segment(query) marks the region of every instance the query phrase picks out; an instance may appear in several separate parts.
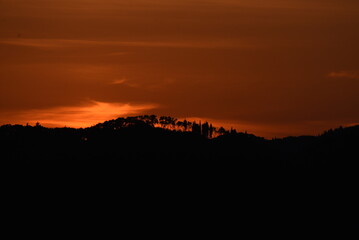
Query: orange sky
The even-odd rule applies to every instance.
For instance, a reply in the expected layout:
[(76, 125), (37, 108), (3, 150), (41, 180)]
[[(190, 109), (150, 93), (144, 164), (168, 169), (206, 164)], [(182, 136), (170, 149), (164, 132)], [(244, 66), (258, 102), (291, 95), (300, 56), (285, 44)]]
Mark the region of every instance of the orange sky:
[(0, 0), (0, 124), (13, 123), (33, 123), (37, 121), (49, 126), (85, 126), (119, 116), (143, 114), (171, 115), (180, 118), (202, 118), (267, 137), (307, 134), (316, 134), (328, 128), (359, 123), (359, 1), (353, 0), (142, 0)]

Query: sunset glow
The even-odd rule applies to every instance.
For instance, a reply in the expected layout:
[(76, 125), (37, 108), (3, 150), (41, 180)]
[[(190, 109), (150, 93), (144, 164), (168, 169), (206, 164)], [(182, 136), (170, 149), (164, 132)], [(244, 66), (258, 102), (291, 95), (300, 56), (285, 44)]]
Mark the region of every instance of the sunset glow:
[(109, 103), (92, 101), (81, 106), (61, 107), (37, 110), (28, 110), (17, 113), (13, 117), (17, 119), (17, 123), (35, 125), (37, 122), (44, 126), (51, 127), (69, 127), (80, 128), (89, 127), (101, 122), (112, 119), (129, 115), (135, 115), (145, 111), (154, 109), (156, 105), (136, 105), (113, 103)]
[(292, 135), (317, 134), (325, 129), (349, 125), (359, 122), (359, 30), (359, 0), (315, 0), (311, 1), (295, 0), (187, 0), (179, 1), (157, 0), (1, 0), (0, 8), (0, 124), (35, 123), (51, 126), (85, 127), (120, 116), (147, 114), (168, 115), (181, 119), (187, 118), (209, 120), (216, 124), (248, 131), (268, 138)]

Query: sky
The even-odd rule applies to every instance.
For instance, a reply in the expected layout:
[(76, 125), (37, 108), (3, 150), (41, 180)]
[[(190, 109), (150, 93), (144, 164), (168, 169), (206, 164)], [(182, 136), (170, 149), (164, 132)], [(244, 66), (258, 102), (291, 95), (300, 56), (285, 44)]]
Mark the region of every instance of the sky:
[(359, 1), (353, 0), (130, 0), (0, 0), (0, 124), (33, 124), (37, 122), (50, 127), (87, 127), (103, 121), (119, 117), (145, 114), (168, 115), (179, 118), (208, 120), (217, 125), (234, 128), (269, 138), (293, 135), (316, 135), (327, 129), (359, 123)]

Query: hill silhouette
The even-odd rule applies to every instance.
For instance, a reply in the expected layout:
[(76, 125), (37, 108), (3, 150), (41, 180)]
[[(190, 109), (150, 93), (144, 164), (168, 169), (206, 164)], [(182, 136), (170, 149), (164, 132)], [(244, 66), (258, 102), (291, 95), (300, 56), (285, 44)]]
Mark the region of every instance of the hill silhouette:
[[(222, 127), (217, 128), (206, 122), (202, 124), (185, 120), (181, 121), (171, 117), (161, 117), (145, 115), (141, 116), (122, 118), (107, 121), (85, 129), (61, 128), (46, 128), (37, 123), (36, 126), (4, 125), (0, 127), (0, 137), (3, 162), (16, 162), (20, 165), (35, 164), (51, 164), (59, 161), (75, 166), (77, 162), (95, 162), (99, 164), (109, 161), (113, 163), (127, 165), (120, 169), (128, 174), (134, 169), (138, 170), (142, 168), (142, 164), (165, 162), (171, 166), (171, 162), (181, 161), (184, 167), (184, 162), (190, 164), (184, 168), (190, 169), (200, 162), (204, 161), (208, 165), (215, 163), (221, 165), (225, 163), (233, 165), (244, 164), (249, 167), (263, 168), (277, 170), (304, 170), (309, 171), (323, 169), (333, 169), (357, 167), (356, 159), (359, 134), (359, 126), (331, 129), (318, 136), (302, 136), (268, 140), (248, 133), (238, 133), (235, 129), (227, 130)], [(137, 166), (132, 166), (132, 160), (137, 162)]]
[[(329, 130), (318, 136), (303, 136), (269, 140), (250, 134), (215, 127), (208, 123), (181, 121), (171, 117), (159, 117), (147, 115), (110, 120), (85, 129), (61, 128), (46, 128), (37, 123), (36, 126), (6, 125), (0, 127), (1, 164), (8, 188), (12, 191), (24, 191), (28, 194), (57, 192), (70, 193), (74, 196), (96, 192), (96, 199), (100, 196), (114, 199), (123, 193), (130, 196), (142, 193), (134, 201), (157, 194), (168, 197), (174, 197), (179, 201), (186, 202), (185, 198), (189, 196), (194, 199), (199, 196), (201, 200), (202, 217), (208, 214), (202, 207), (207, 206), (207, 200), (217, 201), (227, 211), (237, 211), (239, 206), (246, 206), (242, 213), (254, 220), (248, 208), (256, 207), (252, 212), (267, 211), (275, 206), (288, 206), (300, 202), (296, 211), (291, 213), (301, 219), (300, 211), (310, 207), (317, 206), (320, 222), (325, 221), (326, 226), (348, 226), (352, 223), (349, 216), (356, 204), (355, 191), (357, 187), (359, 164), (358, 160), (359, 126), (340, 128)], [(305, 220), (317, 226), (319, 217)], [(333, 206), (333, 201), (340, 205), (340, 209)], [(267, 217), (277, 213), (269, 211)], [(216, 212), (212, 212), (215, 216), (223, 215)], [(265, 221), (270, 222), (268, 217)]]

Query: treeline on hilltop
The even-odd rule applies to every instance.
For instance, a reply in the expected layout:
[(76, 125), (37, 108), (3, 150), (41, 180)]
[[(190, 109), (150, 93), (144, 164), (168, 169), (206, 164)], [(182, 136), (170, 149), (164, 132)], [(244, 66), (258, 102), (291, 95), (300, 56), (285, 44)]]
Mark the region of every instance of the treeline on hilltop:
[(109, 159), (114, 162), (128, 162), (130, 158), (142, 161), (165, 161), (173, 159), (187, 161), (195, 160), (195, 162), (204, 161), (208, 158), (222, 158), (220, 147), (213, 147), (214, 144), (219, 145), (221, 136), (237, 136), (250, 145), (255, 142), (263, 142), (265, 139), (246, 133), (238, 133), (235, 129), (227, 130), (222, 127), (215, 127), (208, 122), (182, 121), (169, 116), (144, 115), (132, 117), (119, 118), (99, 123), (91, 127), (78, 129), (70, 128), (47, 128), (38, 123), (34, 126), (10, 125), (4, 125), (0, 127), (0, 138), (4, 158), (22, 161), (34, 159), (34, 163), (44, 160), (50, 162), (54, 159), (69, 161), (105, 161)]
[(175, 118), (166, 116), (158, 117), (154, 115), (144, 115), (135, 117), (119, 118), (97, 124), (91, 127), (82, 129), (64, 128), (44, 128), (38, 122), (35, 126), (5, 125), (0, 127), (0, 137), (2, 152), (2, 159), (20, 162), (30, 162), (35, 163), (45, 161), (49, 163), (56, 160), (75, 163), (81, 161), (91, 162), (98, 164), (108, 160), (113, 164), (126, 164), (130, 165), (134, 162), (152, 163), (178, 161), (190, 168), (200, 162), (207, 166), (214, 164), (237, 167), (241, 165), (249, 167), (279, 169), (295, 168), (310, 169), (323, 169), (334, 165), (357, 164), (356, 160), (359, 135), (359, 126), (345, 128), (331, 129), (318, 136), (303, 136), (269, 140), (250, 134), (238, 132), (234, 129), (227, 130), (222, 127), (218, 128), (207, 122), (203, 123), (198, 123), (185, 120), (180, 121)]
[[(21, 188), (27, 190), (27, 195), (17, 199), (21, 202), (32, 193), (36, 187), (41, 186), (39, 192), (46, 195), (53, 189), (57, 199), (59, 190), (71, 196), (84, 191), (88, 192), (93, 199), (100, 199), (105, 193), (112, 200), (114, 196), (121, 195), (121, 199), (132, 194), (143, 194), (138, 200), (148, 199), (154, 192), (167, 197), (169, 191), (173, 191), (173, 195), (176, 200), (182, 191), (190, 200), (194, 194), (206, 191), (208, 195), (201, 204), (211, 198), (222, 202), (221, 208), (232, 201), (228, 213), (238, 206), (250, 210), (269, 202), (273, 195), (281, 196), (271, 202), (281, 205), (288, 198), (287, 194), (292, 188), (296, 198), (301, 195), (296, 192), (301, 191), (305, 201), (312, 205), (313, 196), (320, 194), (325, 190), (328, 197), (323, 197), (319, 204), (323, 204), (334, 195), (343, 199), (342, 204), (352, 211), (347, 199), (351, 199), (350, 193), (356, 193), (359, 167), (359, 126), (331, 129), (318, 136), (303, 136), (269, 140), (250, 134), (217, 128), (208, 123), (197, 123), (184, 120), (180, 121), (171, 117), (157, 117), (153, 115), (121, 118), (100, 123), (92, 127), (82, 129), (66, 128), (47, 128), (38, 124), (34, 126), (6, 125), (0, 127), (0, 160), (2, 175), (8, 187), (19, 193)], [(130, 189), (123, 196), (124, 189)], [(246, 198), (246, 204), (241, 203)], [(213, 205), (207, 208), (212, 209)]]
[(359, 126), (348, 127), (329, 130), (318, 136), (303, 136), (269, 140), (250, 134), (238, 132), (233, 129), (216, 128), (209, 123), (198, 123), (185, 120), (181, 121), (171, 117), (157, 117), (152, 115), (121, 118), (104, 122), (91, 127), (78, 129), (70, 128), (45, 128), (38, 123), (34, 126), (10, 125), (4, 125), (0, 127), (0, 141), (1, 163), (10, 166), (16, 166), (17, 170), (22, 169), (28, 173), (39, 172), (51, 174), (55, 176), (61, 172), (72, 175), (94, 173), (105, 178), (112, 177), (126, 177), (141, 179), (168, 178), (172, 179), (195, 178), (219, 179), (240, 178), (247, 176), (256, 176), (258, 181), (283, 175), (290, 176), (310, 174), (314, 173), (319, 177), (321, 173), (332, 177), (356, 177), (359, 169)]
[(223, 127), (215, 127), (211, 124), (207, 122), (202, 123), (201, 120), (198, 124), (196, 121), (188, 121), (185, 119), (182, 121), (176, 118), (168, 116), (162, 116), (158, 118), (156, 115), (143, 115), (139, 116), (130, 117), (122, 118), (118, 118), (113, 120), (105, 121), (104, 123), (100, 123), (94, 126), (96, 128), (102, 128), (116, 130), (132, 126), (141, 126), (160, 127), (166, 129), (177, 131), (192, 132), (192, 133), (201, 135), (206, 138), (211, 138), (226, 134), (233, 133), (231, 134), (238, 132), (234, 129), (227, 130)]

